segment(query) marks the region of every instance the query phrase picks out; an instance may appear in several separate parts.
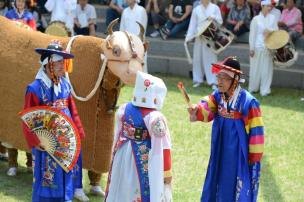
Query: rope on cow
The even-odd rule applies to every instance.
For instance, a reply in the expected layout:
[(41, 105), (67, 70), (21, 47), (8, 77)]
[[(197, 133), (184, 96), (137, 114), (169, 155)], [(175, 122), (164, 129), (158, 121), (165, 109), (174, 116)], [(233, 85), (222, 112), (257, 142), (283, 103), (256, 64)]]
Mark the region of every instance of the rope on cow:
[[(71, 86), (71, 92), (73, 96), (74, 97), (78, 100), (83, 102), (87, 101), (92, 98), (95, 94), (100, 85), (104, 75), (105, 69), (107, 62), (107, 58), (102, 54), (100, 54), (101, 60), (104, 63), (102, 63), (98, 78), (92, 91), (85, 97), (81, 97), (77, 95), (76, 94), (72, 84), (71, 83), (68, 72), (65, 73), (66, 78), (70, 84)], [(77, 37), (82, 36), (80, 35), (75, 35), (77, 36), (73, 36), (68, 43), (66, 49), (67, 52), (70, 53), (73, 42)]]

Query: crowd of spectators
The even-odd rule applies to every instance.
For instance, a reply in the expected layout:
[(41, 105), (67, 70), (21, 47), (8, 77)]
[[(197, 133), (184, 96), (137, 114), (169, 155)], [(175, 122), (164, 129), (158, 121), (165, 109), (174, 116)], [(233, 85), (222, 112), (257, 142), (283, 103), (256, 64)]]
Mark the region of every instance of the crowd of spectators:
[[(84, 0), (22, 0), (26, 3), (25, 10), (30, 12), (35, 20), (36, 24), (36, 29), (43, 32), (48, 24), (44, 16), (51, 12), (50, 22), (55, 21), (62, 21), (71, 32), (73, 34), (96, 35), (97, 24), (96, 22), (97, 16), (94, 6), (88, 3), (101, 4), (109, 5), (104, 16), (98, 16), (105, 19), (106, 27), (113, 20), (121, 17), (124, 10), (129, 7), (127, 0), (92, 0), (94, 1)], [(165, 40), (169, 37), (170, 38), (185, 36), (191, 17), (192, 11), (197, 5), (201, 4), (201, 0), (137, 0), (138, 6), (145, 8), (147, 14), (148, 24), (154, 28), (147, 34), (151, 37), (160, 37)], [(238, 36), (250, 31), (250, 24), (252, 19), (261, 12), (261, 5), (260, 0), (212, 0), (211, 2), (219, 6), (223, 20), (223, 26)], [(291, 37), (292, 41), (296, 41), (303, 33), (304, 7), (304, 0), (272, 0), (272, 9), (270, 14), (274, 15), (278, 24), (279, 28), (288, 31)], [(15, 2), (19, 0), (0, 0), (0, 15), (4, 16), (12, 9), (18, 12), (18, 8), (15, 8)], [(19, 18), (14, 20), (19, 20), (23, 17), (20, 13), (15, 15)]]

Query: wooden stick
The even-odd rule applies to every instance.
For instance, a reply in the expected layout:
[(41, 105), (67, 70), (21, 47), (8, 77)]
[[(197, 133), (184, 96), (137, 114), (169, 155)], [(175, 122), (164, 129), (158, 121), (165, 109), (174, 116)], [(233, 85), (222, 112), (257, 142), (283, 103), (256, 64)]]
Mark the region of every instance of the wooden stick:
[(177, 86), (180, 90), (189, 108), (193, 107), (192, 106), (190, 99), (190, 98), (187, 93), (182, 82), (179, 82)]

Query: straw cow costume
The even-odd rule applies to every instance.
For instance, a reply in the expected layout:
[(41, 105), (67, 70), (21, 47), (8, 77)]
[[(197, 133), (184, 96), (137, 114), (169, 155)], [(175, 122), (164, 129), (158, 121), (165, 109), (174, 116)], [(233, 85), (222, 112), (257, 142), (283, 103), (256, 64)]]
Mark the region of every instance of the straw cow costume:
[(262, 118), (258, 100), (245, 90), (241, 88), (240, 83), (244, 81), (241, 77), (240, 64), (235, 58), (228, 57), (222, 63), (213, 64), (212, 70), (217, 76), (219, 88), (210, 95), (203, 98), (201, 102), (189, 109), (190, 117), (191, 122), (196, 121), (208, 122), (213, 121), (211, 143), (211, 152), (201, 200), (202, 202), (219, 201), (228, 201), (251, 202), (256, 201), (258, 192), (260, 171), (260, 162), (263, 154), (264, 134), (264, 130)]
[[(142, 35), (138, 36), (122, 32), (113, 32), (112, 27), (117, 21), (110, 25), (108, 31), (109, 35), (106, 39), (102, 39), (88, 36), (80, 36), (75, 38), (59, 37), (50, 36), (39, 32), (23, 29), (17, 26), (12, 22), (0, 16), (0, 41), (1, 45), (0, 64), (2, 71), (0, 82), (1, 93), (6, 96), (1, 96), (0, 100), (1, 104), (0, 108), (2, 116), (0, 118), (0, 140), (10, 144), (17, 149), (28, 150), (25, 141), (22, 137), (20, 127), (20, 121), (17, 114), (23, 108), (24, 94), (24, 88), (34, 79), (39, 67), (37, 63), (39, 59), (38, 55), (33, 53), (33, 50), (38, 47), (46, 47), (53, 39), (57, 39), (61, 41), (63, 47), (69, 47), (71, 52), (75, 57), (73, 64), (73, 72), (70, 76), (65, 78), (70, 79), (72, 93), (76, 99), (76, 103), (86, 135), (86, 139), (82, 142), (83, 160), (83, 167), (98, 172), (107, 172), (109, 168), (114, 129), (114, 112), (119, 94), (121, 88), (123, 84), (134, 84), (136, 77), (136, 72), (143, 69), (143, 60), (145, 48), (141, 39)], [(84, 101), (78, 101), (80, 99)]]
[(112, 166), (109, 175), (105, 202), (119, 202), (123, 201), (128, 202), (138, 201), (149, 202), (160, 202), (162, 201), (167, 202), (171, 201), (171, 154), (170, 156), (171, 144), (170, 135), (166, 119), (159, 110), (161, 109), (166, 95), (167, 90), (164, 82), (160, 79), (151, 75), (138, 71), (132, 102), (122, 105), (119, 109), (116, 116), (116, 126), (114, 140)]

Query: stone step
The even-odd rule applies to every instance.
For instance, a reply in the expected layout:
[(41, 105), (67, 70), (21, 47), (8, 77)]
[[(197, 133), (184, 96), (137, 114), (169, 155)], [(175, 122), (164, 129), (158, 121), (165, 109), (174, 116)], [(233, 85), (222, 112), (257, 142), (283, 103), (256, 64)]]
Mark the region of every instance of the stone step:
[[(164, 55), (170, 57), (178, 57), (187, 59), (186, 58), (186, 54), (183, 42), (183, 40), (168, 40), (164, 41), (160, 39), (155, 39), (147, 37), (147, 39), (150, 43), (149, 49), (148, 53), (152, 55)], [(228, 48), (219, 54), (219, 58), (224, 58), (228, 56), (234, 55), (238, 57), (241, 62), (245, 63), (249, 63), (249, 48), (248, 44), (234, 43), (231, 44), (231, 45), (227, 47)], [(301, 58), (304, 58), (304, 51), (300, 50), (298, 50), (299, 58), (291, 68), (296, 69), (300, 69), (304, 70), (304, 60)], [(191, 57), (193, 54), (193, 43), (190, 43), (188, 46)]]
[[(163, 73), (168, 74), (188, 77), (189, 73), (192, 69), (192, 65), (188, 64), (187, 60), (179, 57), (171, 57), (155, 55), (148, 54), (148, 69), (149, 73)], [(272, 86), (281, 87), (295, 88), (304, 89), (304, 70), (288, 69), (283, 69), (275, 68), (274, 71)], [(248, 81), (249, 69), (249, 63), (241, 63), (242, 70), (243, 70), (246, 76), (246, 80)], [(292, 82), (290, 82), (290, 78), (292, 78)]]
[[(97, 17), (103, 20), (98, 20), (97, 26), (97, 30), (100, 32), (104, 32), (106, 28), (105, 24), (106, 11), (108, 7), (107, 5), (96, 4), (92, 4), (94, 5), (96, 9)], [(236, 39), (236, 42), (239, 43), (243, 43), (248, 44), (249, 33), (246, 33)], [(304, 51), (304, 36), (301, 37), (301, 38), (297, 40), (295, 45), (297, 49), (302, 50)], [(153, 31), (153, 27), (149, 26), (148, 27), (147, 32), (147, 36)], [(185, 34), (185, 32), (184, 32), (178, 36), (181, 37), (182, 39)], [(101, 0), (99, 1), (102, 2)]]

